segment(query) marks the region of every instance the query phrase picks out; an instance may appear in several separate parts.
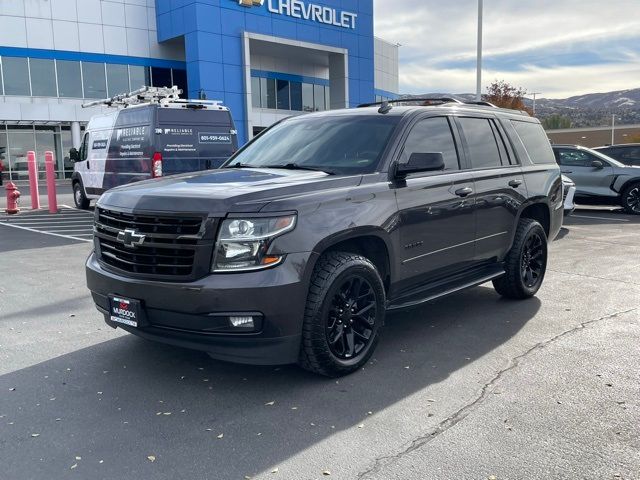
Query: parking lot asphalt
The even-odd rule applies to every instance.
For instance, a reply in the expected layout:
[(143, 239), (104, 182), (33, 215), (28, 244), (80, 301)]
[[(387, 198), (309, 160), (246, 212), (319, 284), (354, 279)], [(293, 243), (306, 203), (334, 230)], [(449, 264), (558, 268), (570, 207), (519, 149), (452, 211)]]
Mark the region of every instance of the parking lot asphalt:
[(640, 250), (638, 244), (640, 220), (611, 209), (577, 210), (551, 247), (549, 271), (537, 298), (521, 302), (505, 301), (486, 285), (388, 317), (385, 333), (371, 363), (354, 375), (338, 380), (317, 377), (294, 367), (251, 367), (213, 361), (204, 354), (145, 341), (105, 326), (85, 287), (83, 264), (91, 244), (0, 225), (0, 479), (92, 478), (219, 479), (268, 478), (299, 479), (425, 479), (640, 478), (640, 349)]

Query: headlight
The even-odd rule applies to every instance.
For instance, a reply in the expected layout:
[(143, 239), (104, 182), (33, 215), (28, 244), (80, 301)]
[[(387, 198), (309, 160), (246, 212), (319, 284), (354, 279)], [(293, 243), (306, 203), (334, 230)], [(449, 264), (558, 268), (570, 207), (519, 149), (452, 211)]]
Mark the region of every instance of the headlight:
[(285, 258), (280, 255), (266, 255), (272, 240), (278, 236), (290, 231), (295, 227), (296, 215), (288, 215), (279, 217), (253, 218), (237, 218), (224, 220), (219, 231), (212, 268), (212, 272), (246, 271), (262, 269), (279, 264)]

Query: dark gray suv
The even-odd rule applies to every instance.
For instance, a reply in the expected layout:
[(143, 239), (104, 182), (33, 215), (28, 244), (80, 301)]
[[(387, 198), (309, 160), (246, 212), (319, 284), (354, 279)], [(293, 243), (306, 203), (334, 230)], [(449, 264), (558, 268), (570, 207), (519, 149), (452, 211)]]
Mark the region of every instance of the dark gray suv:
[(353, 110), (331, 111), (287, 119), (266, 130), (237, 153), (219, 170), (157, 179), (110, 190), (101, 197), (95, 212), (95, 250), (87, 261), (87, 282), (96, 304), (110, 326), (119, 327), (144, 338), (205, 351), (217, 359), (256, 364), (282, 364), (298, 362), (302, 367), (330, 377), (351, 373), (367, 362), (380, 338), (386, 312), (420, 304), (491, 280), (500, 295), (521, 300), (535, 295), (544, 280), (547, 262), (547, 242), (558, 234), (564, 216), (561, 175), (547, 138), (537, 120), (517, 112), (444, 100), (438, 106), (397, 106), (387, 103)]

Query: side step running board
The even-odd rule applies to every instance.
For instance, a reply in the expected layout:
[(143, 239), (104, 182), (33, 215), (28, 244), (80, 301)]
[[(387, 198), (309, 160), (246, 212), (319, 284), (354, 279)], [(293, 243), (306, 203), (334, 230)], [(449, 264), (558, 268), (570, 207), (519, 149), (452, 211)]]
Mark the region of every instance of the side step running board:
[(455, 293), (463, 290), (477, 286), (500, 277), (506, 273), (501, 269), (499, 271), (476, 278), (468, 282), (449, 287), (439, 291), (433, 291), (433, 290), (425, 292), (426, 296), (422, 298), (417, 298), (410, 300), (403, 302), (401, 298), (399, 303), (390, 302), (387, 306), (387, 311), (393, 311), (415, 306)]

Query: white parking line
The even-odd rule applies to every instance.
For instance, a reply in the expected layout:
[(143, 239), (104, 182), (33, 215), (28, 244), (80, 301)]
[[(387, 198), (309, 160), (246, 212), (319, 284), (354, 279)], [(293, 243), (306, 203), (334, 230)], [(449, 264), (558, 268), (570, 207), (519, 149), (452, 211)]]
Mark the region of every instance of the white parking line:
[(5, 222), (0, 222), (0, 225), (4, 225), (13, 228), (29, 231), (37, 233), (59, 237), (69, 239), (90, 243), (93, 240), (78, 237), (69, 235), (65, 235), (56, 233), (52, 233), (45, 231), (38, 230), (27, 227), (20, 226)]
[(631, 220), (625, 219), (620, 219), (608, 217), (584, 216), (586, 215), (577, 215), (573, 214), (570, 218), (577, 218), (594, 219), (604, 221), (613, 221), (624, 222), (628, 222)]

